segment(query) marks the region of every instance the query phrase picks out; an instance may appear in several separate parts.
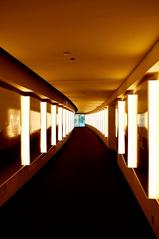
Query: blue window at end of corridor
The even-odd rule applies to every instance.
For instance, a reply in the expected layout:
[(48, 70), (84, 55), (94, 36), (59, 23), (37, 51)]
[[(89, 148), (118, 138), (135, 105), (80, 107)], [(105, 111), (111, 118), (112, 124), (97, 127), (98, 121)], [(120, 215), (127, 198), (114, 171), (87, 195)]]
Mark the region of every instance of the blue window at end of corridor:
[(74, 123), (75, 127), (85, 127), (85, 115), (83, 114), (75, 114), (75, 116)]

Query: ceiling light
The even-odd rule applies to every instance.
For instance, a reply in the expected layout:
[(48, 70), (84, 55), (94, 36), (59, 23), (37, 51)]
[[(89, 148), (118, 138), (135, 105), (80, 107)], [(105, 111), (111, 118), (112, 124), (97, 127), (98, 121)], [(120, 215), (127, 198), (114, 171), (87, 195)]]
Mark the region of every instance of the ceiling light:
[(73, 57), (72, 58), (71, 56), (70, 61), (75, 61), (77, 59)]

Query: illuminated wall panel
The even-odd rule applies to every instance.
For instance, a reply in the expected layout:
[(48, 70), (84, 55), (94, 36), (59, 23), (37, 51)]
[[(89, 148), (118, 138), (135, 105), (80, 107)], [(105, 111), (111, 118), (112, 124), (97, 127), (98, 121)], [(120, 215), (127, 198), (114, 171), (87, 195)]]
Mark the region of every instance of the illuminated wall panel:
[(71, 122), (70, 111), (68, 111), (68, 128), (69, 132), (67, 133), (70, 133), (71, 126)]
[(69, 127), (68, 124), (69, 126), (68, 122), (69, 118), (68, 117), (68, 110), (66, 108), (66, 135), (68, 135), (69, 131)]
[(46, 102), (42, 102), (40, 103), (41, 109), (41, 151), (42, 153), (46, 153), (47, 151), (47, 104)]
[(118, 154), (124, 154), (125, 152), (125, 101), (118, 101)]
[(21, 96), (21, 164), (24, 165), (30, 165), (30, 97), (28, 96)]
[(58, 109), (58, 140), (61, 141), (62, 139), (62, 107), (59, 106)]
[(51, 105), (51, 145), (56, 145), (56, 105)]
[(63, 123), (63, 137), (67, 136), (66, 135), (66, 112), (65, 108), (62, 109)]
[(47, 151), (51, 148), (52, 144), (51, 143), (51, 105), (48, 101), (47, 106)]
[(149, 176), (148, 189), (148, 194), (149, 198), (159, 198), (159, 81), (157, 80), (152, 80), (148, 82), (148, 106), (149, 126), (148, 132), (149, 140), (149, 173), (148, 171)]
[(115, 111), (115, 136), (118, 137), (118, 108), (116, 108)]
[(128, 167), (135, 168), (137, 167), (137, 95), (128, 95)]
[(108, 108), (106, 108), (107, 109), (104, 109), (105, 118), (104, 116), (105, 121), (104, 124), (105, 125), (104, 128), (104, 133), (105, 137), (108, 137)]

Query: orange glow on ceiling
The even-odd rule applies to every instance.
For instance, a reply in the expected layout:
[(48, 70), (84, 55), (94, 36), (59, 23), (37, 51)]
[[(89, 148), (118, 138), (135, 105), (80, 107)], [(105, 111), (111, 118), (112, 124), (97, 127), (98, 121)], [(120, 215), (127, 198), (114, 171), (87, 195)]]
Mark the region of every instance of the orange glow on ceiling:
[[(132, 1), (118, 0), (111, 1), (97, 0), (80, 1), (68, 0), (55, 1), (49, 0), (43, 1), (27, 0), (29, 1), (14, 0), (6, 0), (1, 2), (0, 41), (0, 46), (22, 62), (71, 99), (76, 105), (80, 112), (85, 112), (93, 110), (108, 98), (120, 85), (140, 61), (158, 39), (159, 13), (159, 1), (147, 1), (143, 2), (136, 0)], [(105, 99), (97, 100), (100, 94), (104, 95)], [(87, 97), (83, 97), (83, 91)], [(75, 61), (70, 59), (75, 57)], [(82, 97), (85, 101), (80, 101)]]

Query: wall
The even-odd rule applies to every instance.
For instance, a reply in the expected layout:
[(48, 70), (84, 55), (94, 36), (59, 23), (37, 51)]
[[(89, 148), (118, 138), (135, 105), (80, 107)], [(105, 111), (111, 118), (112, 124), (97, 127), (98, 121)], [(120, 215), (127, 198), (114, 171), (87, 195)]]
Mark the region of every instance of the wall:
[[(53, 157), (56, 152), (60, 149), (70, 136), (73, 126), (73, 114), (77, 109), (73, 103), (65, 96), (60, 92), (50, 85), (35, 73), (12, 56), (0, 48), (0, 124), (0, 181), (0, 206), (2, 205), (18, 190), (49, 160)], [(56, 116), (58, 120), (58, 106), (63, 106), (70, 115), (66, 121), (61, 124), (69, 126), (66, 136), (62, 135), (62, 140), (57, 140), (54, 146), (51, 145), (51, 128), (52, 124), (51, 119), (51, 104), (56, 104)], [(22, 148), (25, 148), (26, 144), (22, 143), (22, 111), (21, 100), (22, 96), (30, 96), (30, 109), (28, 115), (30, 115), (26, 124), (29, 129), (29, 133), (27, 138), (30, 143), (28, 148), (27, 161), (27, 166), (22, 159)], [(41, 133), (41, 111), (40, 106), (42, 101), (45, 101), (47, 105), (46, 120), (46, 140), (47, 146), (46, 152), (42, 153), (40, 139), (45, 138)], [(57, 120), (56, 129), (56, 136), (58, 139), (58, 122)], [(26, 118), (26, 107), (24, 111)]]
[(110, 149), (114, 149), (115, 151), (116, 147), (116, 143), (115, 128), (115, 123), (114, 125), (115, 119), (115, 103), (111, 103), (113, 104), (109, 105), (108, 112), (108, 145)]
[[(107, 146), (108, 146), (112, 149), (116, 148), (115, 136), (114, 131), (115, 126), (114, 107), (114, 102), (119, 99), (126, 100), (127, 98), (127, 94), (134, 93), (138, 95), (138, 135), (137, 143), (138, 149), (138, 163), (137, 168), (128, 168), (126, 159), (127, 155), (125, 154), (118, 154), (118, 164), (120, 168), (128, 182), (131, 188), (151, 226), (156, 235), (157, 238), (159, 238), (159, 198), (153, 198), (155, 199), (148, 198), (148, 185), (149, 179), (148, 170), (149, 166), (148, 143), (148, 95), (147, 80), (159, 80), (159, 73), (157, 68), (156, 70), (154, 66), (159, 60), (159, 41), (154, 44), (154, 45), (145, 56), (133, 70), (127, 78), (108, 100), (103, 103), (98, 109), (99, 111), (106, 107), (110, 108), (109, 109), (109, 122), (108, 143), (103, 134), (98, 130), (89, 125), (99, 136)], [(125, 140), (127, 140), (126, 131), (125, 132)], [(127, 143), (126, 145), (126, 153), (127, 151)], [(153, 71), (152, 72), (151, 67), (153, 67)], [(125, 109), (125, 113), (128, 111)]]

